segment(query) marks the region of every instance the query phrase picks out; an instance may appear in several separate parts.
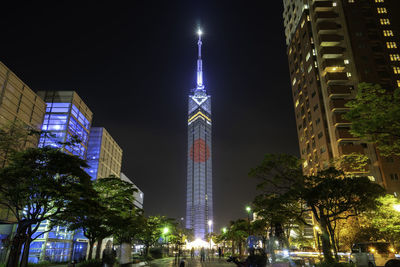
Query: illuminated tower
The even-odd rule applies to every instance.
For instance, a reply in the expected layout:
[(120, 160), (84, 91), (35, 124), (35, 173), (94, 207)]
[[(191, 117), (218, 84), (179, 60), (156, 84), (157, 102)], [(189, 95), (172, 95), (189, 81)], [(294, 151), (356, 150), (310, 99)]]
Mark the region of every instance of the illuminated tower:
[(212, 231), (212, 227), (208, 223), (213, 221), (212, 180), (212, 166), (211, 117), (211, 96), (207, 94), (203, 82), (203, 78), (201, 52), (201, 47), (202, 43), (201, 38), (202, 31), (198, 30), (198, 49), (197, 72), (197, 84), (192, 95), (189, 95), (188, 102), (188, 154), (187, 177), (187, 194), (186, 217), (186, 227), (194, 230), (194, 237), (204, 239), (206, 234)]

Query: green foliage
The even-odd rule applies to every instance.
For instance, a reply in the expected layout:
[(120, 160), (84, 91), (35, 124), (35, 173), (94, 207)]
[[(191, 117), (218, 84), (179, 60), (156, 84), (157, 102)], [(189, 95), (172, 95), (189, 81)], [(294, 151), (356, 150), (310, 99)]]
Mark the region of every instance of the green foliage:
[(400, 211), (395, 209), (396, 205), (400, 205), (400, 201), (392, 195), (388, 194), (378, 199), (378, 209), (368, 212), (365, 216), (370, 222), (372, 227), (378, 230), (382, 238), (389, 242), (396, 247), (400, 249), (400, 242), (399, 244), (400, 236)]
[(346, 113), (345, 118), (352, 122), (351, 131), (353, 135), (375, 143), (382, 154), (388, 156), (393, 154), (396, 155), (400, 155), (400, 87), (393, 91), (383, 89), (380, 85), (376, 85), (367, 83), (359, 83), (356, 99), (350, 102), (346, 105), (351, 109)]
[(90, 259), (92, 260), (88, 260), (81, 262), (80, 262), (75, 266), (80, 267), (101, 267), (102, 265), (102, 264), (101, 260)]
[(256, 177), (261, 180), (259, 187), (263, 193), (256, 197), (255, 201), (255, 205), (264, 219), (269, 220), (273, 217), (280, 223), (294, 221), (306, 223), (303, 217), (307, 212), (312, 212), (314, 218), (317, 222), (322, 232), (322, 244), (325, 260), (328, 262), (333, 262), (331, 251), (331, 247), (336, 251), (337, 247), (335, 243), (335, 223), (339, 220), (355, 216), (362, 212), (375, 209), (377, 204), (376, 199), (384, 194), (384, 189), (377, 184), (371, 182), (367, 177), (353, 177), (347, 176), (341, 171), (332, 168), (318, 172), (317, 175), (311, 176), (302, 175), (299, 164), (299, 160), (292, 156), (286, 156), (269, 154), (265, 157), (264, 162), (250, 173), (251, 176)]
[(365, 155), (356, 153), (352, 152), (354, 153), (343, 155), (335, 159), (334, 164), (336, 168), (344, 172), (351, 172), (349, 173), (356, 172), (361, 172), (365, 171), (369, 161), (368, 157)]

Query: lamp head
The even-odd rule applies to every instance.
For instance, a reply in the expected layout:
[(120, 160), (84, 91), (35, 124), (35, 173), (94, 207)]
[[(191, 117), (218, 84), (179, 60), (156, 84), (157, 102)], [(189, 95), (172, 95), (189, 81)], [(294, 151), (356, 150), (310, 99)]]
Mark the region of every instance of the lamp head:
[(203, 34), (200, 28), (199, 28), (197, 32), (198, 35), (201, 36)]

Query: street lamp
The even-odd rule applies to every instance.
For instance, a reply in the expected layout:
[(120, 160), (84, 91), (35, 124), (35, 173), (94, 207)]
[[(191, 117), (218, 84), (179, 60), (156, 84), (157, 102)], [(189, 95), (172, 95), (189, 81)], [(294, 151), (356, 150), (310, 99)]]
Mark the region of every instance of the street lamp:
[(251, 208), (250, 206), (246, 206), (245, 210), (247, 211), (248, 219), (248, 231), (249, 237), (251, 233), (250, 232), (250, 218)]
[[(162, 233), (163, 231), (164, 241), (164, 242), (167, 246), (168, 249), (167, 238), (167, 233), (169, 232), (169, 228), (168, 227), (164, 227)], [(169, 252), (168, 250), (167, 253)]]
[(227, 231), (227, 228), (225, 227), (224, 228), (223, 226), (222, 231), (224, 235)]

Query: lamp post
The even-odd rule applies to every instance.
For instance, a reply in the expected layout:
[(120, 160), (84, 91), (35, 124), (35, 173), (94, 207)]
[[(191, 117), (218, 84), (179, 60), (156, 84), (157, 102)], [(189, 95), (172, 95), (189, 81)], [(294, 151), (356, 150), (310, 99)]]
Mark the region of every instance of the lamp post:
[(164, 227), (163, 230), (164, 242), (167, 246), (167, 255), (168, 253), (168, 249), (167, 236), (168, 231), (169, 233), (169, 229), (168, 227)]
[(209, 236), (210, 242), (209, 240), (210, 245), (210, 249), (211, 251), (211, 246), (212, 234), (211, 236), (212, 230), (212, 226), (213, 222), (212, 220), (208, 220), (208, 224), (209, 230), (208, 229)]
[(251, 235), (250, 230), (250, 218), (251, 208), (250, 206), (246, 206), (246, 208), (245, 208), (247, 212), (248, 218), (248, 232), (249, 236)]
[[(227, 232), (227, 228), (225, 227), (222, 228), (222, 233), (225, 235)], [(226, 236), (224, 236), (224, 237), (223, 241), (224, 239), (223, 244), (223, 253), (225, 250), (225, 246)]]

